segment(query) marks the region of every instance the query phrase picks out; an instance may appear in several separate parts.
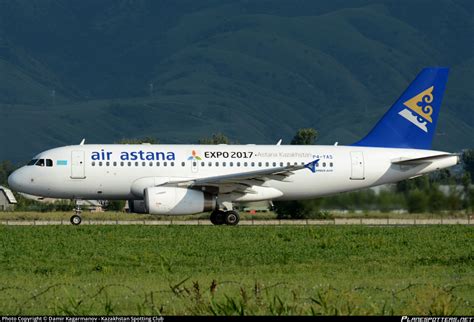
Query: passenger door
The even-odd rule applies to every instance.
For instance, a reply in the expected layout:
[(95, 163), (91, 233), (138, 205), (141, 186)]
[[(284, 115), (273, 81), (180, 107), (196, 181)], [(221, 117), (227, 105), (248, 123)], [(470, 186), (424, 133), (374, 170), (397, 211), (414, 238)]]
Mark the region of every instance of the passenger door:
[(85, 155), (84, 151), (72, 151), (71, 156), (71, 178), (74, 179), (82, 179), (86, 178), (85, 173)]
[(363, 180), (365, 179), (364, 162), (363, 152), (362, 152), (356, 151), (358, 152), (351, 152), (351, 175), (350, 179), (353, 180)]

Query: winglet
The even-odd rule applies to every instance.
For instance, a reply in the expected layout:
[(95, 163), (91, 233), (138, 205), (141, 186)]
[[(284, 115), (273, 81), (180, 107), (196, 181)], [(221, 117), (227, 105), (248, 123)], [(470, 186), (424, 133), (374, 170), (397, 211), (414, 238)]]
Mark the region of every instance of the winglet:
[(316, 172), (316, 168), (318, 165), (318, 163), (320, 159), (316, 159), (304, 165), (304, 167), (309, 169), (310, 171), (314, 173)]

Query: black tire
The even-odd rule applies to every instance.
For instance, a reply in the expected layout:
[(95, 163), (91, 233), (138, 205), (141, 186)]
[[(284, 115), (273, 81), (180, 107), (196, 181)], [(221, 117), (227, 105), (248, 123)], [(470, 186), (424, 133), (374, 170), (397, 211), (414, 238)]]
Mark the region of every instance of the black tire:
[(210, 219), (211, 223), (215, 225), (221, 225), (225, 224), (225, 221), (224, 214), (222, 211), (218, 210), (211, 212)]
[(211, 212), (210, 216), (210, 220), (213, 225), (217, 225), (217, 213), (218, 212), (215, 211)]
[(224, 217), (226, 226), (227, 225), (229, 225), (234, 226), (238, 224), (240, 220), (240, 217), (238, 212), (234, 211), (226, 211)]
[(74, 225), (80, 225), (82, 221), (82, 218), (78, 215), (73, 215), (70, 219), (71, 224)]

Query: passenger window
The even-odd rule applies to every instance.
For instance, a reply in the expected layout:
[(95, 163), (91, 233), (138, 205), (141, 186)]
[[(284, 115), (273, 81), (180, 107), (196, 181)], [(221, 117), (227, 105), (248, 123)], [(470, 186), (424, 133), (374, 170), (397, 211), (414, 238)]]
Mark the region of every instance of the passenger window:
[(121, 163), (120, 161), (120, 165), (123, 167), (124, 166), (124, 162), (122, 161)]
[(212, 162), (208, 162), (208, 166), (211, 167), (212, 166)]
[(258, 166), (261, 167), (262, 167), (262, 162), (258, 162)]
[(240, 167), (241, 165), (241, 163), (239, 162), (237, 162), (237, 167)]
[(205, 166), (205, 162), (201, 162), (201, 166), (204, 167)]
[(283, 167), (284, 165), (284, 163), (282, 162), (280, 162), (280, 167)]
[(52, 167), (53, 165), (53, 161), (50, 159), (46, 159), (46, 166), (48, 167)]
[(115, 167), (117, 166), (117, 162), (114, 161), (113, 164), (114, 168)]
[(90, 164), (93, 166), (95, 166), (95, 162), (94, 161)]
[(160, 162), (156, 162), (156, 166), (159, 167), (160, 166)]
[(277, 162), (273, 162), (273, 167), (276, 167), (277, 164), (275, 163)]
[(139, 162), (135, 162), (135, 166), (138, 166), (139, 164)]
[(128, 162), (128, 163), (129, 168), (132, 164), (131, 162)]
[(110, 166), (110, 162), (107, 161), (106, 164), (107, 167)]
[(244, 162), (244, 167), (247, 167), (248, 165), (248, 163), (246, 162)]
[(163, 162), (163, 166), (166, 167), (167, 166), (167, 162)]
[(153, 162), (149, 162), (149, 166), (152, 167), (153, 166)]
[(230, 162), (229, 166), (232, 167), (233, 167), (233, 162)]
[(174, 167), (174, 162), (170, 162), (171, 167)]
[(226, 166), (226, 162), (223, 162), (222, 166), (225, 167)]
[(333, 163), (332, 162), (329, 164), (331, 168), (332, 166), (333, 168)]
[(182, 167), (185, 167), (185, 162), (183, 162), (181, 163)]
[(265, 163), (266, 167), (269, 167), (269, 162), (267, 162)]
[(142, 162), (142, 166), (145, 167), (146, 166), (146, 162)]
[(98, 165), (101, 166), (102, 166), (102, 162), (99, 162)]
[(323, 162), (323, 165), (321, 166), (326, 167), (326, 162)]
[(193, 161), (192, 166), (195, 167), (197, 166), (197, 162)]
[(216, 162), (215, 165), (217, 168), (219, 166), (219, 162)]

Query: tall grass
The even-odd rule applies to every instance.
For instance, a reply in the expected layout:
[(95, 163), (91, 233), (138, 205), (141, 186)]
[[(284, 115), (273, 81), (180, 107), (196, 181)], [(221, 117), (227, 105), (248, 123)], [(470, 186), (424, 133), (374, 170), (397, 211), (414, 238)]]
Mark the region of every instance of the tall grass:
[(472, 315), (474, 298), (472, 228), (464, 226), (398, 227), (160, 227), (131, 226), (49, 227), (0, 227), (0, 314), (46, 315), (107, 315), (120, 314), (161, 315), (186, 314), (209, 315), (358, 315), (365, 314)]

